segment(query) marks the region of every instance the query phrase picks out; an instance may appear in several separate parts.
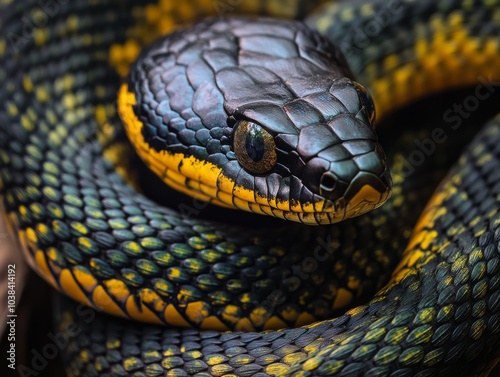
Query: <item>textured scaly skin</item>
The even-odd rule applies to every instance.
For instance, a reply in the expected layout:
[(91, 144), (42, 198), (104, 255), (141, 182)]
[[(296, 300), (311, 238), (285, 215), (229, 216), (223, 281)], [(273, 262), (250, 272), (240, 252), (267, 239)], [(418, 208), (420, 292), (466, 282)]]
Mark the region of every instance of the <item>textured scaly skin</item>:
[[(106, 300), (115, 303), (115, 312), (136, 319), (150, 319), (126, 293), (135, 292), (147, 302), (152, 296), (140, 289), (144, 279), (154, 279), (155, 267), (145, 261), (160, 263), (151, 257), (156, 247), (175, 240), (190, 247), (171, 248), (161, 261), (172, 260), (169, 274), (163, 274), (156, 290), (177, 298), (169, 312), (174, 325), (198, 325), (224, 312), (230, 314), (215, 324), (216, 329), (257, 329), (297, 325), (331, 316), (331, 305), (324, 304), (325, 296), (337, 302), (336, 309), (347, 305), (353, 296), (369, 295), (386, 280), (412, 224), (411, 218), (401, 231), (396, 210), (409, 205), (415, 217), (415, 207), (397, 200), (405, 183), (396, 181), (396, 197), (384, 211), (352, 223), (305, 237), (311, 241), (308, 251), (288, 249), (291, 229), (283, 230), (283, 241), (274, 232), (271, 244), (256, 238), (220, 239), (213, 235), (226, 228), (211, 223), (201, 228), (196, 219), (187, 219), (134, 194), (101, 155), (104, 149), (93, 140), (100, 125), (104, 142), (114, 114), (112, 102), (119, 82), (107, 65), (111, 45), (124, 40), (125, 30), (135, 21), (129, 8), (101, 1), (88, 10), (84, 5), (63, 8), (42, 28), (13, 50), (8, 33), (22, 34), (21, 14), (29, 14), (29, 2), (14, 2), (2, 15), (3, 62), (1, 74), (6, 84), (0, 94), (3, 103), (0, 134), (2, 193), (9, 218), (18, 229), (28, 255), (52, 284), (97, 307)], [(173, 375), (292, 375), (292, 371), (305, 370), (301, 375), (376, 374), (469, 374), (497, 347), (499, 329), (498, 178), (493, 169), (499, 158), (497, 122), (492, 124), (484, 137), (465, 154), (464, 160), (436, 197), (407, 251), (395, 285), (388, 286), (370, 303), (333, 320), (307, 328), (265, 333), (228, 333), (169, 330), (144, 326), (106, 327), (111, 341), (99, 334), (100, 318), (91, 323), (94, 333), (71, 343), (71, 374), (160, 374), (167, 372)], [(269, 297), (271, 282), (258, 277), (276, 266), (291, 267), (313, 254), (317, 235), (326, 240), (328, 235), (341, 237), (335, 248), (343, 247), (345, 255), (333, 255), (299, 284), (302, 295), (282, 289), (287, 295), (271, 317), (259, 311), (252, 323), (251, 312)], [(247, 302), (239, 301), (244, 293), (236, 280), (246, 281), (250, 272), (265, 290)], [(197, 277), (203, 257), (225, 264), (203, 282), (189, 280)], [(495, 60), (494, 39), (487, 40), (481, 48), (489, 63), (481, 72), (487, 75)], [(195, 299), (198, 290), (210, 298), (203, 311)], [(110, 284), (109, 265), (121, 270), (114, 278), (128, 283)], [(218, 290), (235, 276), (235, 293)], [(253, 258), (251, 262), (236, 257), (241, 246), (251, 246), (244, 258)], [(138, 335), (145, 337), (144, 354), (135, 346)], [(385, 230), (398, 229), (400, 236), (387, 240)], [(355, 236), (360, 229), (375, 238), (367, 241)], [(109, 284), (94, 282), (90, 270)], [(184, 258), (195, 255), (191, 264), (183, 263)], [(133, 48), (124, 48), (124, 52), (134, 56)], [(367, 83), (376, 88), (377, 82), (369, 78)], [(414, 97), (400, 95), (401, 102)], [(445, 86), (447, 80), (432, 80)], [(367, 283), (356, 284), (367, 275)], [(391, 80), (391, 69), (384, 73)], [(260, 266), (249, 270), (247, 264)], [(483, 30), (472, 29), (481, 36)]]

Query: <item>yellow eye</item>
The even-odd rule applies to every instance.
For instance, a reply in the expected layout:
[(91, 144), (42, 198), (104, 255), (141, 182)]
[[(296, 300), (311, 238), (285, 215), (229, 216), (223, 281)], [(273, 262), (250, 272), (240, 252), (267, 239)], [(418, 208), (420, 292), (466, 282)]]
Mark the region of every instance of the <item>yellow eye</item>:
[(273, 136), (259, 125), (255, 123), (246, 121), (241, 121), (235, 125), (233, 147), (238, 161), (243, 168), (252, 173), (257, 174), (263, 174), (268, 172), (273, 169), (277, 161), (277, 157), (274, 140)]

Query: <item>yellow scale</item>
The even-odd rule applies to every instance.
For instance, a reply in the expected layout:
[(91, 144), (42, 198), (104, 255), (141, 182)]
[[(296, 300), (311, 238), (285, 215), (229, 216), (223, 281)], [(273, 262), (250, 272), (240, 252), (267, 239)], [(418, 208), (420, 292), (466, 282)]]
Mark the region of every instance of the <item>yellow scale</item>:
[[(401, 64), (397, 55), (391, 55), (386, 58), (384, 64), (385, 73), (383, 78), (374, 77), (377, 68), (368, 66), (366, 70), (368, 78), (367, 86), (372, 93), (376, 103), (377, 113), (383, 115), (393, 109), (433, 92), (445, 89), (478, 83), (478, 75), (482, 74), (487, 75), (500, 65), (499, 46), (494, 39), (487, 41), (483, 49), (479, 52), (477, 39), (468, 36), (463, 24), (462, 14), (453, 12), (447, 19), (435, 19), (430, 25), (433, 30), (433, 39), (428, 42), (420, 39), (414, 46), (415, 58), (411, 63)], [(118, 105), (123, 116), (128, 117), (133, 127), (127, 127), (130, 139), (133, 140), (139, 153), (146, 163), (170, 185), (180, 191), (204, 200), (210, 200), (215, 204), (227, 207), (235, 206), (244, 209), (284, 217), (280, 212), (270, 208), (274, 203), (268, 203), (266, 198), (255, 197), (254, 192), (237, 186), (228, 178), (220, 176), (221, 169), (215, 165), (198, 161), (192, 158), (187, 158), (182, 154), (155, 153), (144, 141), (140, 130), (142, 126), (131, 110), (131, 106), (136, 100), (124, 84), (120, 90), (120, 99)], [(172, 12), (176, 12), (169, 1), (160, 1), (158, 5), (149, 5), (145, 11), (146, 17), (139, 21), (135, 31), (140, 37), (113, 47), (110, 56), (111, 63), (124, 77), (128, 72), (128, 68), (140, 49), (138, 40), (145, 42), (172, 31), (174, 27)], [(406, 268), (412, 265), (423, 256), (415, 246), (419, 244), (422, 248), (436, 235), (422, 229), (424, 224), (431, 225), (433, 219), (443, 214), (441, 209), (437, 213), (431, 209), (438, 205), (444, 197), (438, 196), (423, 215), (397, 271), (393, 280), (398, 281), (410, 271)], [(186, 17), (181, 19), (188, 22), (200, 14), (210, 14), (214, 11), (212, 1), (200, 1), (196, 7), (178, 10)], [(333, 307), (341, 307), (352, 300), (350, 292), (344, 289), (339, 292)], [(314, 318), (309, 313), (304, 313), (297, 318), (297, 325), (313, 322)], [(224, 328), (219, 319), (211, 316), (204, 323), (218, 329)], [(203, 312), (203, 303), (192, 303), (189, 311), (193, 316)], [(324, 204), (317, 204), (291, 209), (296, 211), (313, 212)], [(243, 13), (252, 13), (252, 9), (243, 9), (246, 5), (250, 6), (255, 2), (242, 2), (241, 7), (237, 9)], [(250, 316), (255, 324), (265, 315), (256, 309), (256, 314)], [(186, 181), (198, 180), (196, 186), (199, 191), (187, 188)], [(446, 75), (436, 68), (441, 63), (450, 68)], [(367, 4), (361, 11), (368, 14), (374, 10)], [(281, 319), (270, 319), (280, 328)], [(200, 163), (208, 173), (200, 174)], [(177, 169), (182, 158), (183, 168)], [(457, 37), (461, 50), (457, 52)], [(199, 9), (199, 13), (193, 13), (191, 9)], [(422, 77), (430, 77), (429, 81), (424, 81)], [(468, 67), (466, 71), (460, 70), (461, 67)], [(450, 75), (451, 69), (457, 73)], [(265, 327), (274, 328), (269, 323)], [(412, 88), (411, 92), (404, 88)], [(254, 200), (259, 206), (253, 205)], [(282, 12), (280, 7), (278, 14)]]

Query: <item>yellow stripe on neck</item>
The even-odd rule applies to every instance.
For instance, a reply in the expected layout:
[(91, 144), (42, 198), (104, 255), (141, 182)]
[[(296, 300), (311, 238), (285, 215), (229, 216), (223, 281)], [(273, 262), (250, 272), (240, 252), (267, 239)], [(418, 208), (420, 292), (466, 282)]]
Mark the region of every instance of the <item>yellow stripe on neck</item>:
[[(217, 181), (222, 175), (222, 169), (211, 163), (206, 161), (202, 161), (192, 156), (187, 156), (182, 153), (172, 153), (168, 151), (157, 151), (149, 146), (146, 142), (141, 132), (143, 124), (137, 117), (133, 110), (133, 106), (136, 105), (136, 99), (134, 94), (128, 91), (128, 84), (123, 84), (119, 90), (118, 99), (118, 111), (125, 126), (126, 133), (141, 158), (148, 167), (171, 187), (197, 199), (205, 201), (225, 207), (234, 208), (230, 203), (223, 202), (216, 198), (209, 196), (202, 192), (193, 190), (184, 184), (187, 179), (191, 179), (210, 187), (217, 188)], [(234, 186), (234, 182), (230, 182), (229, 185)], [(250, 195), (253, 199), (253, 190)], [(184, 183), (180, 182), (183, 177)]]

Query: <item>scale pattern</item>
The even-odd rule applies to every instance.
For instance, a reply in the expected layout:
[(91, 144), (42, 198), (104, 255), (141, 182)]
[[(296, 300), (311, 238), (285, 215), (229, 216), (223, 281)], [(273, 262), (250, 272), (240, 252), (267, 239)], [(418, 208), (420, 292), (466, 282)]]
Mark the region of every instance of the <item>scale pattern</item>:
[[(260, 329), (300, 325), (333, 316), (334, 310), (370, 295), (385, 283), (405, 244), (421, 205), (418, 196), (402, 200), (402, 191), (411, 184), (395, 174), (395, 197), (376, 214), (327, 230), (288, 228), (272, 234), (272, 243), (267, 236), (198, 220), (161, 207), (134, 192), (115, 171), (110, 159), (122, 166), (113, 144), (117, 136), (114, 100), (119, 81), (139, 49), (127, 39), (142, 8), (106, 0), (60, 6), (44, 25), (35, 27), (31, 35), (21, 19), (31, 17), (42, 9), (37, 1), (13, 1), (1, 12), (0, 73), (2, 80), (0, 118), (0, 190), (8, 217), (24, 244), (28, 259), (55, 286), (98, 308), (103, 304), (114, 304), (116, 313), (141, 320), (146, 310), (129, 297), (155, 298), (149, 309), (164, 313), (168, 306), (162, 297), (173, 300), (169, 317), (179, 325), (199, 325), (211, 315), (222, 317), (220, 329)], [(463, 160), (434, 198), (410, 245), (395, 281), (369, 303), (332, 320), (292, 330), (258, 333), (176, 330), (118, 321), (99, 315), (87, 322), (82, 315), (66, 313), (62, 323), (80, 323), (84, 331), (75, 339), (69, 332), (68, 372), (73, 375), (235, 375), (240, 376), (295, 375), (469, 375), (492, 354), (498, 354), (499, 324), (499, 266), (498, 171), (498, 124), (496, 120), (465, 154)], [(287, 295), (270, 312), (260, 310), (252, 323), (251, 313), (274, 291), (270, 277), (283, 276), (279, 269), (293, 271), (293, 266), (302, 266), (307, 275), (296, 290), (278, 289)], [(311, 271), (307, 270), (319, 236), (335, 251)], [(415, 179), (413, 189), (426, 197), (429, 181)], [(489, 57), (496, 55), (492, 39), (477, 47)], [(187, 311), (199, 292), (206, 300), (202, 311), (197, 304)], [(488, 27), (469, 30), (472, 35), (485, 35)], [(264, 288), (254, 300), (244, 296), (255, 292), (255, 286)], [(296, 246), (298, 238), (309, 240), (311, 246)], [(484, 2), (492, 10), (496, 2)]]
[[(119, 91), (118, 108), (130, 141), (146, 165), (171, 187), (192, 196), (224, 206), (309, 224), (332, 224), (370, 211), (384, 203), (389, 193), (390, 176), (386, 168), (385, 154), (379, 144), (372, 123), (373, 119), (366, 106), (374, 108), (369, 97), (353, 78), (340, 51), (320, 35), (301, 23), (293, 21), (277, 23), (269, 19), (252, 20), (233, 18), (226, 21), (212, 19), (179, 30), (145, 49), (131, 70), (130, 77)], [(262, 125), (275, 138), (277, 161), (271, 172), (255, 175), (243, 168), (234, 147), (232, 133), (242, 119)], [(321, 193), (321, 176), (327, 170), (336, 185), (328, 192)], [(372, 187), (372, 193), (357, 201), (358, 194), (368, 185)], [(270, 46), (267, 52), (262, 52), (262, 46)]]
[(399, 376), (404, 375), (425, 376), (474, 375), (483, 364), (483, 371), (492, 355), (498, 354), (500, 337), (500, 218), (498, 199), (500, 192), (499, 173), (496, 167), (500, 159), (500, 117), (496, 117), (475, 139), (435, 193), (420, 219), (413, 237), (393, 281), (366, 305), (352, 309), (338, 318), (295, 329), (257, 333), (235, 332), (222, 334), (209, 331), (163, 329), (146, 325), (131, 326), (124, 322), (108, 323), (108, 317), (86, 312), (75, 318), (70, 309), (61, 323), (62, 330), (75, 323), (83, 329), (77, 339), (66, 331), (65, 335), (71, 340), (69, 349), (73, 350), (71, 370), (85, 370), (84, 375), (119, 375), (218, 376)]

